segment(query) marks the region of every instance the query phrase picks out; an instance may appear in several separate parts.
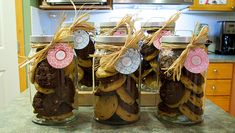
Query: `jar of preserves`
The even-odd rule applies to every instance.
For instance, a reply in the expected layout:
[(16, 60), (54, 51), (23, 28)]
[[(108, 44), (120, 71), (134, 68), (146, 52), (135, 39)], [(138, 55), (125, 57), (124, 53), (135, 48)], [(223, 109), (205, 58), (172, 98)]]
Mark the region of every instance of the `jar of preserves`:
[[(98, 81), (98, 85), (94, 90), (95, 99), (94, 106), (94, 119), (99, 122), (107, 124), (119, 125), (132, 123), (138, 121), (140, 117), (140, 82), (139, 78), (141, 75), (139, 67), (141, 63), (140, 54), (136, 48), (138, 48), (138, 36), (131, 37), (131, 39), (128, 39), (131, 42), (126, 42), (128, 37), (124, 36), (97, 36), (95, 40), (96, 40), (96, 47), (94, 67), (94, 79)], [(139, 77), (133, 77), (132, 74), (136, 72), (139, 72)], [(128, 47), (132, 44), (132, 48)], [(116, 63), (111, 61), (116, 60)], [(135, 39), (135, 41), (132, 40)]]
[[(36, 94), (34, 95), (32, 104), (34, 111), (35, 116), (33, 118), (33, 122), (38, 124), (49, 125), (55, 125), (69, 122), (75, 118), (76, 112), (74, 111), (75, 107), (74, 106), (75, 90), (77, 83), (77, 63), (76, 58), (73, 51), (73, 36), (69, 36), (59, 42), (56, 42), (52, 44), (53, 36), (31, 36), (31, 46), (32, 48), (31, 53), (33, 56), (38, 55), (32, 63), (32, 66), (30, 72), (30, 81), (34, 86), (36, 90)], [(51, 46), (49, 49), (45, 49), (50, 45)], [(35, 54), (33, 52), (36, 47)]]
[[(147, 22), (145, 23), (141, 23), (141, 26), (144, 31), (145, 31), (145, 35), (148, 37), (154, 38), (156, 39), (152, 42), (154, 43), (149, 44), (150, 38), (149, 40), (144, 42), (140, 51), (143, 57), (142, 66), (142, 77), (141, 77), (143, 85), (142, 89), (144, 89), (141, 91), (153, 92), (157, 92), (159, 89), (159, 80), (158, 63), (157, 58), (158, 60), (158, 55), (160, 51), (160, 40), (162, 36), (171, 35), (172, 35), (175, 29), (175, 23), (172, 23), (163, 27), (165, 24), (165, 22)], [(157, 33), (158, 32), (160, 33), (156, 36), (153, 34)]]
[(203, 118), (204, 110), (204, 97), (205, 91), (206, 73), (209, 62), (204, 44), (204, 41), (199, 39), (204, 39), (208, 32), (205, 26), (202, 30), (204, 33), (197, 36), (190, 37), (176, 36), (163, 36), (161, 40), (162, 45), (160, 54), (159, 55), (159, 63), (161, 84), (160, 91), (160, 97), (161, 101), (158, 103), (158, 107), (157, 116), (160, 120), (164, 120), (175, 123), (184, 124), (193, 124), (197, 123), (202, 122)]

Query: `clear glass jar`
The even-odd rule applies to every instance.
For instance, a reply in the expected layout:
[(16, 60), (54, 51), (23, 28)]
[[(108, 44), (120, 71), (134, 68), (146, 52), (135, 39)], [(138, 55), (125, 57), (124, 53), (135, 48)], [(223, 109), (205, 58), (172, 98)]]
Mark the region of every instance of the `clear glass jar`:
[[(110, 31), (117, 26), (118, 22), (103, 22), (101, 23), (100, 24), (100, 30), (99, 35), (103, 35), (109, 31)], [(124, 26), (119, 28), (113, 33), (113, 35), (118, 36), (126, 36), (128, 32), (126, 27)]]
[(161, 42), (162, 40), (162, 46), (161, 51), (159, 55), (159, 63), (161, 84), (160, 91), (160, 97), (161, 101), (157, 101), (158, 105), (157, 117), (161, 120), (163, 120), (174, 123), (183, 124), (192, 124), (199, 123), (203, 121), (204, 107), (205, 81), (206, 83), (206, 71), (199, 73), (193, 73), (188, 70), (184, 67), (181, 70), (181, 75), (179, 81), (174, 81), (172, 76), (168, 76), (165, 72), (174, 62), (181, 54), (185, 49), (189, 43), (192, 37), (172, 36), (163, 36)]
[[(175, 24), (172, 24), (162, 30), (161, 34), (157, 37), (153, 44), (147, 46), (148, 42), (147, 43), (142, 45), (141, 51), (140, 51), (143, 57), (142, 66), (142, 78), (141, 76), (142, 82), (142, 91), (149, 92), (157, 92), (159, 89), (159, 81), (158, 60), (157, 62), (159, 51), (160, 38), (164, 35), (172, 35), (175, 29)], [(145, 35), (147, 36), (152, 35), (160, 29), (164, 24), (164, 22), (149, 22), (145, 23), (141, 23), (142, 27), (145, 31)]]
[[(119, 125), (128, 124), (138, 121), (140, 117), (140, 82), (139, 78), (141, 76), (140, 72), (141, 70), (137, 68), (136, 72), (139, 72), (139, 77), (134, 77), (130, 74), (124, 74), (120, 73), (116, 70), (111, 72), (106, 70), (98, 65), (102, 58), (94, 58), (95, 63), (94, 64), (94, 79), (99, 82), (97, 86), (94, 90), (95, 99), (94, 106), (94, 119), (99, 122), (107, 124), (115, 125)], [(125, 44), (126, 37), (106, 36), (96, 36), (96, 45), (100, 45), (121, 46)], [(95, 54), (103, 55), (112, 53), (112, 51), (102, 49), (100, 50), (96, 50)]]
[[(33, 106), (35, 116), (33, 118), (33, 122), (38, 124), (47, 125), (54, 125), (68, 123), (72, 121), (75, 117), (76, 113), (74, 104), (75, 100), (77, 81), (77, 63), (76, 58), (73, 53), (71, 56), (72, 60), (69, 65), (63, 68), (56, 68), (51, 65), (48, 60), (48, 52), (46, 56), (38, 61), (39, 57), (32, 62), (32, 66), (30, 70), (30, 81), (34, 86), (36, 90), (36, 95), (34, 93), (32, 106)], [(39, 52), (52, 40), (53, 36), (31, 36), (31, 47), (38, 47), (36, 51)], [(71, 54), (73, 50), (72, 47), (73, 46), (72, 35), (54, 47), (53, 50), (57, 48), (54, 48), (60, 44), (67, 47), (65, 48), (71, 47)], [(65, 50), (65, 55), (68, 54), (65, 49), (60, 50), (59, 47), (55, 54), (57, 55), (61, 51)], [(38, 60), (37, 64), (34, 63)], [(31, 54), (33, 55), (33, 49)]]

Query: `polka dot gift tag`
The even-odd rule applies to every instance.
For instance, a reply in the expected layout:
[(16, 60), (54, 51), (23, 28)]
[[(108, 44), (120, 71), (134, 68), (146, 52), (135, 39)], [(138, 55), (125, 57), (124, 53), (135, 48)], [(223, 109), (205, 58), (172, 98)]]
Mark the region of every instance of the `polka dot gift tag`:
[(197, 49), (191, 50), (190, 51), (188, 55), (184, 64), (185, 68), (189, 71), (193, 73), (201, 73), (207, 70), (209, 63), (208, 55), (207, 54), (204, 50), (200, 48), (195, 48)]
[(82, 30), (78, 30), (74, 32), (74, 38), (73, 36), (74, 44), (74, 48), (77, 49), (82, 49), (86, 47), (89, 43), (90, 40), (89, 35), (86, 31)]
[(72, 48), (66, 43), (60, 43), (58, 44), (54, 47), (55, 48), (49, 50), (47, 56), (48, 63), (53, 67), (57, 69), (61, 69), (67, 67), (72, 61), (74, 56), (74, 52)]
[(126, 53), (122, 56), (118, 62), (116, 63), (115, 68), (117, 71), (123, 74), (131, 74), (135, 72), (139, 67), (141, 62), (141, 57), (138, 51), (134, 49), (128, 49)]
[(164, 31), (160, 31), (162, 32), (157, 36), (155, 42), (154, 40), (153, 44), (156, 48), (160, 50), (161, 48), (161, 44), (160, 39), (161, 41), (162, 36), (168, 36), (173, 34), (169, 31), (163, 30)]

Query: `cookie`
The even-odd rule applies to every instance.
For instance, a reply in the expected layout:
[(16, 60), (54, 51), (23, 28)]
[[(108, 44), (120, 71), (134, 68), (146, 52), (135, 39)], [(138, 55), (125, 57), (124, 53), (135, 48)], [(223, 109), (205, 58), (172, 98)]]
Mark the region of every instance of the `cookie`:
[(95, 51), (95, 49), (93, 41), (90, 39), (89, 43), (85, 48), (81, 49), (77, 50), (79, 49), (75, 49), (76, 55), (83, 60), (87, 60), (91, 58), (89, 55), (94, 53)]
[(106, 120), (112, 117), (115, 113), (118, 107), (118, 99), (116, 95), (112, 95), (114, 96), (105, 96), (97, 97), (97, 102), (95, 104), (94, 111), (95, 117), (99, 119), (100, 120)]
[(193, 122), (198, 122), (202, 121), (202, 116), (200, 115), (198, 115), (193, 112), (184, 104), (180, 106), (179, 109), (181, 113), (187, 117)]
[(82, 79), (81, 81), (80, 79), (80, 83), (83, 85), (87, 86), (88, 87), (92, 87), (93, 82), (92, 79), (92, 68), (87, 68), (85, 69), (83, 68), (85, 74), (84, 75)]
[(144, 83), (148, 88), (155, 89), (159, 89), (160, 87), (160, 85), (158, 79), (159, 79), (155, 73), (156, 72), (152, 72), (147, 76), (145, 77), (143, 81), (144, 81)]
[(180, 82), (178, 81), (168, 80), (161, 86), (160, 91), (160, 97), (164, 103), (166, 103), (168, 105), (174, 105), (180, 102), (183, 97), (184, 97), (185, 93), (185, 89), (184, 85)]
[(150, 45), (144, 44), (141, 48), (140, 53), (145, 57), (152, 54), (153, 53), (157, 50), (154, 45)]
[(120, 107), (129, 113), (134, 114), (138, 114), (140, 109), (139, 110), (139, 106), (137, 102), (135, 102), (132, 104), (128, 104), (124, 101), (122, 99), (118, 98), (118, 102)]
[(102, 82), (100, 83), (105, 84), (116, 81), (117, 80), (124, 75), (118, 73), (117, 75), (116, 73), (116, 75), (105, 78), (97, 78), (97, 81)]
[(55, 93), (54, 93), (47, 95), (39, 92), (38, 91), (34, 97), (33, 101), (34, 113), (35, 113), (39, 116), (51, 117), (54, 116), (59, 116), (72, 112), (73, 108), (73, 107), (65, 102), (63, 102), (59, 96)]
[(127, 76), (125, 86), (124, 84), (125, 90), (133, 99), (138, 99), (139, 97), (139, 91), (137, 85), (137, 84), (133, 78), (129, 76)]
[(84, 60), (78, 57), (77, 60), (78, 58), (78, 65), (85, 68), (92, 68), (92, 59), (90, 59)]
[(43, 60), (38, 64), (36, 69), (35, 72), (35, 80), (38, 85), (43, 88), (55, 88), (57, 86), (58, 82), (57, 82), (58, 80), (57, 79), (59, 75), (58, 75), (60, 70), (58, 69), (56, 69), (50, 66), (46, 59), (44, 60)]
[(178, 108), (171, 108), (167, 106), (167, 105), (162, 102), (161, 101), (158, 105), (158, 113), (161, 115), (165, 115), (171, 117), (172, 117), (176, 116), (179, 112)]
[(127, 93), (125, 88), (123, 86), (119, 88), (116, 90), (116, 92), (121, 100), (130, 105), (134, 104), (135, 100), (136, 99), (134, 99)]
[(185, 103), (183, 104), (188, 107), (192, 112), (198, 115), (202, 115), (203, 114), (203, 110), (202, 107), (199, 107), (193, 104), (192, 102), (188, 101)]
[(119, 117), (125, 121), (130, 122), (134, 122), (138, 120), (139, 120), (140, 116), (139, 118), (139, 114), (133, 114), (128, 112), (120, 106), (118, 106), (117, 109), (116, 113)]
[(96, 72), (95, 75), (96, 73), (96, 78), (105, 78), (113, 76), (117, 74), (117, 72), (113, 72), (115, 73), (105, 71), (102, 67), (99, 67)]
[(106, 92), (101, 91), (98, 86), (94, 93), (95, 96), (106, 96), (104, 95), (109, 96), (111, 96), (116, 94), (116, 91)]
[(75, 88), (73, 81), (70, 78), (66, 77), (65, 76), (65, 80), (60, 82), (59, 86), (57, 87), (55, 91), (56, 95), (58, 95), (61, 100), (62, 101), (66, 103), (71, 104), (74, 102)]
[(46, 94), (50, 94), (55, 92), (54, 89), (51, 88), (51, 89), (44, 88), (40, 87), (35, 81), (34, 85), (36, 90), (41, 93)]
[(199, 107), (202, 107), (203, 105), (203, 100), (204, 102), (203, 98), (198, 97), (194, 94), (191, 93), (190, 98), (189, 96), (189, 101), (195, 105)]
[(81, 81), (82, 80), (84, 76), (84, 72), (82, 68), (81, 67), (77, 65), (78, 79), (78, 81)]
[(155, 57), (156, 59), (159, 53), (158, 49), (157, 51), (156, 49), (152, 54), (149, 55), (144, 57), (144, 60), (149, 61), (153, 60)]
[(121, 87), (126, 81), (127, 78), (125, 76), (121, 76), (123, 77), (119, 77), (121, 78), (113, 82), (106, 84), (108, 83), (104, 84), (100, 84), (99, 89), (104, 92), (109, 92), (114, 91)]
[(205, 82), (205, 78), (201, 75), (203, 74), (197, 73), (193, 73), (189, 71), (185, 68), (183, 68), (182, 71), (182, 75), (183, 75), (193, 82), (195, 84), (198, 86), (200, 86), (204, 84)]
[(188, 101), (188, 100), (190, 96), (190, 91), (186, 89), (185, 92), (184, 96), (183, 97), (178, 103), (170, 105), (168, 104), (166, 105), (172, 108), (174, 108), (178, 107)]
[(197, 85), (193, 82), (187, 77), (183, 75), (181, 75), (180, 81), (184, 84), (186, 88), (192, 91), (197, 94), (199, 94), (203, 93), (204, 85), (206, 84), (203, 84), (200, 86)]

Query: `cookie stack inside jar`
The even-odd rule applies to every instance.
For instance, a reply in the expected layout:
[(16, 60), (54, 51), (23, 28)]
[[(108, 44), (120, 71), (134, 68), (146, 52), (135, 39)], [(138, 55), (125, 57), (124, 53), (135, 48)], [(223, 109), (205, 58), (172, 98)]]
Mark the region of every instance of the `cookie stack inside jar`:
[[(53, 36), (31, 36), (32, 47), (36, 49), (36, 53), (32, 56), (37, 56), (32, 64), (32, 67), (30, 71), (30, 81), (34, 86), (37, 92), (34, 96), (33, 101), (33, 106), (35, 115), (33, 118), (33, 122), (40, 124), (49, 125), (53, 125), (57, 124), (66, 123), (70, 121), (75, 117), (73, 103), (74, 105), (75, 88), (77, 81), (77, 77), (74, 73), (76, 72), (76, 59), (74, 56), (72, 47), (73, 43), (73, 36), (67, 36), (58, 42), (54, 42), (54, 46), (46, 51), (53, 39)], [(62, 62), (65, 65), (61, 65)]]
[[(141, 51), (140, 51), (143, 57), (142, 65), (142, 77), (141, 75), (142, 82), (143, 88), (142, 86), (143, 91), (151, 92), (155, 92), (159, 90), (159, 79), (158, 74), (159, 76), (158, 67), (158, 61), (157, 61), (160, 50), (160, 40), (162, 36), (171, 35), (172, 35), (175, 29), (175, 22), (172, 22), (166, 25), (165, 26), (165, 22), (159, 21), (155, 21), (153, 22), (149, 22), (141, 23), (141, 27), (145, 32), (146, 37), (147, 35), (147, 39), (142, 46)], [(150, 42), (153, 37), (154, 39), (154, 41), (150, 43)], [(156, 33), (158, 33), (157, 35), (153, 35)]]
[(164, 120), (175, 123), (184, 124), (193, 124), (201, 122), (203, 120), (204, 108), (204, 97), (205, 91), (206, 73), (208, 66), (209, 62), (208, 57), (206, 51), (205, 43), (208, 36), (208, 27), (203, 27), (198, 35), (193, 35), (193, 37), (181, 36), (163, 36), (161, 40), (162, 43), (161, 50), (159, 57), (160, 67), (160, 77), (162, 84), (160, 88), (160, 95), (161, 101), (158, 105), (158, 110), (157, 115), (160, 120)]
[[(143, 32), (140, 31), (133, 34), (131, 34), (131, 26), (127, 25), (128, 29), (128, 36), (97, 36), (95, 40), (96, 40), (96, 51), (94, 57), (95, 57), (94, 72), (95, 79), (99, 82), (98, 86), (94, 90), (95, 99), (94, 106), (94, 119), (100, 122), (107, 124), (112, 124), (116, 125), (127, 124), (135, 122), (140, 119), (140, 82), (139, 78), (135, 78), (131, 76), (134, 72), (138, 71), (140, 74), (140, 69), (138, 69), (141, 64), (140, 53), (138, 52), (139, 46), (139, 42), (143, 37)], [(127, 23), (123, 23), (124, 25)]]
[[(77, 68), (78, 72), (78, 90), (83, 91), (92, 91), (92, 57), (88, 56), (95, 52), (94, 43), (94, 36), (95, 32), (94, 23), (92, 22), (87, 22), (87, 26), (89, 27), (82, 27), (80, 26), (74, 27), (73, 32), (74, 49), (77, 56), (78, 64)], [(72, 23), (73, 22), (67, 22), (63, 23), (62, 27), (70, 27)]]

